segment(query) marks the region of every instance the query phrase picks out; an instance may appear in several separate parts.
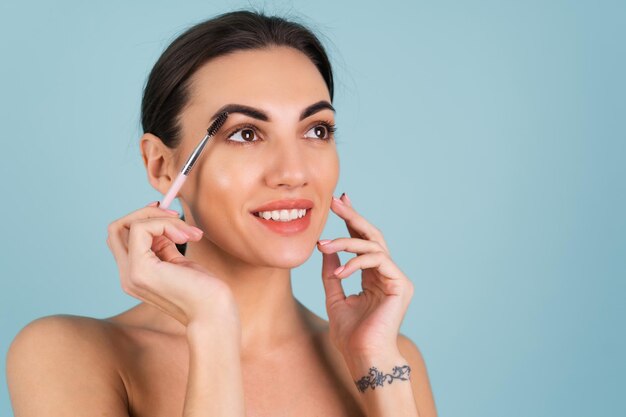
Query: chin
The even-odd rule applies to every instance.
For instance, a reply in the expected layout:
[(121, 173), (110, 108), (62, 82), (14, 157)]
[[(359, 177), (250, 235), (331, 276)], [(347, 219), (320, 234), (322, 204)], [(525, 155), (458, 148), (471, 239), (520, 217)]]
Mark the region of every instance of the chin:
[(303, 264), (311, 257), (313, 250), (306, 248), (297, 248), (295, 247), (291, 250), (283, 250), (279, 252), (269, 253), (264, 259), (267, 266), (284, 269), (293, 269)]

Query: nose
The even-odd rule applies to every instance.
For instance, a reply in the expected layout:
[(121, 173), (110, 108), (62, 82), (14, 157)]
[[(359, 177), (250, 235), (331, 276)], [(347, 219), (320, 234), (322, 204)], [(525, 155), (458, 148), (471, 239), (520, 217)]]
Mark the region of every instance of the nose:
[(283, 140), (274, 141), (273, 146), (268, 149), (271, 154), (267, 156), (268, 166), (266, 176), (266, 181), (267, 185), (273, 188), (285, 188), (290, 189), (305, 186), (308, 182), (309, 169), (308, 168), (310, 161), (306, 154), (306, 150), (299, 146), (299, 141), (295, 138), (287, 138)]

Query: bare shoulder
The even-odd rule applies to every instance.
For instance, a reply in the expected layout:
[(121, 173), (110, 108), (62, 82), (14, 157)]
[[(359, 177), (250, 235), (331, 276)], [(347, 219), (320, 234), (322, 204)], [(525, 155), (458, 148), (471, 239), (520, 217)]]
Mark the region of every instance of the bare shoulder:
[[(128, 416), (126, 389), (118, 371), (111, 325), (104, 321), (88, 317), (65, 315), (54, 315), (36, 319), (29, 323), (16, 335), (9, 348), (6, 359), (7, 378), (13, 409), (16, 416), (32, 416), (92, 415), (103, 410), (110, 410), (112, 416)], [(39, 401), (31, 401), (35, 397)]]
[(22, 328), (13, 341), (11, 346), (14, 347), (35, 340), (40, 342), (45, 341), (76, 346), (90, 350), (97, 349), (99, 354), (106, 353), (113, 345), (114, 339), (111, 338), (111, 334), (114, 330), (114, 326), (110, 322), (94, 318), (74, 315), (68, 315), (61, 314), (47, 316), (35, 319)]
[(410, 377), (414, 395), (417, 404), (420, 417), (437, 417), (434, 399), (425, 361), (421, 352), (417, 345), (408, 337), (399, 333), (398, 340), (398, 347), (403, 357), (407, 360), (411, 370)]
[[(50, 355), (70, 355), (66, 358), (71, 361), (84, 360), (91, 358), (97, 358), (101, 367), (115, 368), (115, 348), (114, 325), (106, 321), (88, 317), (69, 315), (52, 315), (35, 319), (22, 328), (11, 343), (8, 354), (7, 359), (22, 356), (29, 353), (34, 353)], [(71, 356), (72, 353), (80, 353), (77, 357)]]

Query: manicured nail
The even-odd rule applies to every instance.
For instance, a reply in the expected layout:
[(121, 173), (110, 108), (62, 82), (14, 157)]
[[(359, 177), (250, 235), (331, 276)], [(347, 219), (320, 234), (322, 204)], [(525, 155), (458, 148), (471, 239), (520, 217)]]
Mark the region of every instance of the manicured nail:
[(320, 245), (324, 245), (332, 241), (330, 240), (318, 240), (318, 242)]
[(343, 206), (344, 205), (343, 201), (342, 201), (339, 199), (333, 196), (333, 200), (337, 202), (338, 204)]
[(345, 269), (345, 266), (341, 266), (334, 271), (334, 275), (337, 276)]
[(203, 234), (203, 231), (200, 229), (196, 227), (192, 226), (191, 225), (191, 229), (196, 233), (199, 234)]
[(350, 199), (346, 193), (343, 193), (342, 195), (345, 199), (345, 200), (348, 204), (348, 205), (352, 206), (351, 201)]
[(170, 209), (166, 209), (165, 211), (171, 214), (178, 215), (180, 214), (175, 210)]

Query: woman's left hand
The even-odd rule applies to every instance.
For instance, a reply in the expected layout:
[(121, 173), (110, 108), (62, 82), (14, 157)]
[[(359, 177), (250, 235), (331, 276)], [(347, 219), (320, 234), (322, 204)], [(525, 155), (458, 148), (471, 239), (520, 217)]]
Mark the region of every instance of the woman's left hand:
[[(381, 232), (355, 211), (345, 193), (340, 199), (333, 198), (331, 210), (345, 221), (351, 237), (318, 242), (317, 246), (323, 256), (322, 275), (326, 296), (326, 305), (330, 329), (330, 337), (334, 344), (344, 356), (372, 356), (399, 352), (397, 344), (399, 329), (413, 293), (413, 284), (393, 262)], [(362, 270), (361, 286), (363, 292), (346, 297), (340, 280), (346, 278), (359, 269)], [(351, 252), (357, 254), (340, 269), (340, 260), (337, 251)]]

